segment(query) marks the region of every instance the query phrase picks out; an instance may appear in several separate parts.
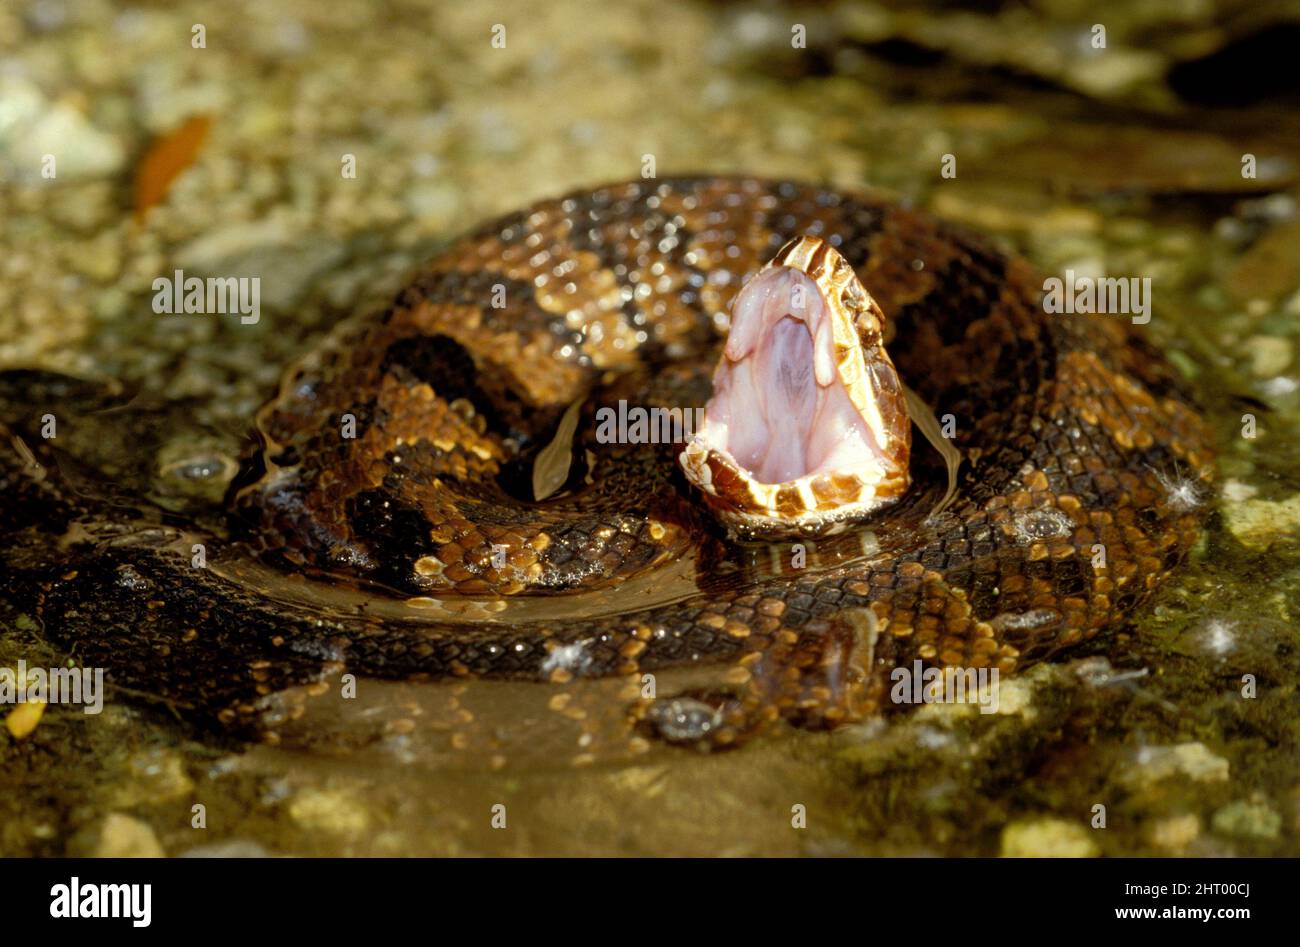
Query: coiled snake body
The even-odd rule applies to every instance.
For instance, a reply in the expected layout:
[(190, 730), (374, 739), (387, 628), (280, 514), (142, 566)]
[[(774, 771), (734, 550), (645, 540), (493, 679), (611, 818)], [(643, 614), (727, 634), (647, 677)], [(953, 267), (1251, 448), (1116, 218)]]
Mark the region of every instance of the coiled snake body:
[[(8, 409), (3, 468), (4, 579), (52, 640), (120, 684), (155, 694), (200, 717), (256, 727), (263, 697), (342, 669), (382, 677), (494, 676), (551, 679), (646, 672), (696, 661), (734, 664), (727, 692), (699, 696), (711, 714), (699, 738), (725, 745), (777, 717), (830, 725), (886, 706), (890, 669), (909, 665), (1016, 668), (1089, 638), (1126, 616), (1188, 549), (1200, 526), (1196, 496), (1213, 475), (1206, 431), (1161, 356), (1115, 317), (1045, 315), (1033, 269), (978, 239), (886, 201), (795, 184), (731, 178), (630, 182), (543, 203), (477, 230), (426, 265), (388, 311), (341, 328), (293, 369), (256, 421), (262, 448), (232, 487), (229, 528), (206, 532), (122, 493), (35, 429), (42, 405)], [(736, 293), (791, 237), (817, 236), (846, 259), (883, 312), (897, 374), (945, 423), (962, 460), (952, 497), (944, 461), (918, 438), (906, 495), (859, 526), (814, 542), (736, 543), (714, 522), (676, 461), (684, 445), (649, 436), (600, 437), (600, 411), (704, 406)], [(43, 378), (44, 397), (72, 399), (79, 388)], [(89, 413), (63, 419), (63, 429), (93, 422)], [(631, 713), (655, 721), (653, 705)]]

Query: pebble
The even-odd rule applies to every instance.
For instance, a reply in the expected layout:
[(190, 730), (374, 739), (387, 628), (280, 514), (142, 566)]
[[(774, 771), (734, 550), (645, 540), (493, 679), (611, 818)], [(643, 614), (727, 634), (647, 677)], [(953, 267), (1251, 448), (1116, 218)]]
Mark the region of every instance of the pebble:
[(41, 720), (47, 706), (44, 701), (34, 701), (19, 704), (10, 711), (5, 718), (5, 726), (11, 736), (16, 740), (21, 740), (33, 733)]
[(45, 155), (52, 154), (55, 159), (55, 180), (62, 181), (113, 174), (121, 168), (125, 159), (125, 149), (117, 138), (98, 129), (85, 115), (68, 103), (48, 100), (35, 84), (17, 76), (0, 76), (0, 165), (6, 165), (15, 177), (35, 183), (43, 181), (42, 168)]
[(98, 843), (92, 853), (94, 857), (107, 858), (149, 858), (162, 857), (166, 854), (153, 829), (141, 820), (119, 813), (110, 813), (103, 822)]
[(1251, 484), (1232, 478), (1224, 480), (1221, 492), (1224, 499), (1234, 503), (1240, 503), (1254, 498), (1258, 492), (1258, 488)]
[(111, 231), (107, 231), (92, 239), (78, 244), (68, 257), (68, 263), (76, 271), (97, 282), (105, 283), (111, 281), (118, 275), (121, 265), (121, 241), (119, 235)]
[(345, 835), (355, 835), (363, 832), (371, 825), (366, 807), (349, 795), (338, 791), (328, 790), (304, 789), (294, 796), (288, 807), (289, 814), (293, 820), (306, 828)]
[(1242, 345), (1245, 354), (1249, 357), (1251, 370), (1255, 376), (1262, 378), (1271, 378), (1285, 371), (1290, 365), (1294, 356), (1292, 340), (1284, 337), (1264, 335), (1256, 335), (1245, 340)]
[(1214, 830), (1218, 833), (1240, 837), (1272, 840), (1279, 836), (1282, 820), (1280, 815), (1263, 802), (1239, 800), (1228, 804), (1217, 810), (1212, 817), (1211, 824)]
[(175, 256), (177, 266), (186, 271), (186, 275), (209, 275), (225, 277), (260, 277), (260, 302), (263, 307), (278, 310), (288, 309), (301, 298), (317, 276), (328, 271), (347, 254), (342, 242), (323, 237), (306, 237), (296, 233), (286, 220), (280, 218), (252, 223), (234, 224), (204, 235), (178, 249)]
[(114, 799), (114, 805), (125, 808), (133, 806), (186, 799), (193, 793), (194, 785), (186, 770), (185, 761), (177, 751), (166, 749), (146, 749), (135, 754), (127, 761), (126, 772), (128, 777), (118, 786)]
[(1281, 500), (1250, 499), (1244, 502), (1226, 504), (1222, 512), (1228, 531), (1243, 545), (1253, 551), (1262, 551), (1277, 543), (1292, 542), (1300, 527), (1300, 493)]
[(1215, 782), (1227, 780), (1231, 766), (1227, 760), (1214, 754), (1201, 742), (1190, 742), (1171, 746), (1149, 746), (1140, 748), (1136, 754), (1135, 765), (1124, 770), (1121, 775), (1122, 781), (1133, 785), (1147, 786), (1178, 773), (1197, 782)]
[(1001, 857), (1095, 857), (1100, 854), (1100, 850), (1090, 833), (1094, 831), (1079, 823), (1060, 819), (1047, 818), (1013, 823), (1005, 828), (1001, 841)]
[(1150, 826), (1147, 833), (1149, 841), (1153, 845), (1176, 852), (1184, 850), (1199, 837), (1201, 829), (1200, 819), (1195, 813), (1189, 813), (1158, 820)]
[(1158, 76), (1165, 66), (1164, 59), (1157, 53), (1116, 48), (1108, 51), (1105, 56), (1092, 59), (1077, 58), (1067, 73), (1075, 85), (1088, 94), (1104, 97), (1117, 96)]
[(257, 221), (216, 227), (176, 249), (174, 256), (178, 266), (220, 273), (232, 258), (249, 256), (267, 248), (287, 245), (298, 236), (290, 225), (286, 216), (281, 214)]

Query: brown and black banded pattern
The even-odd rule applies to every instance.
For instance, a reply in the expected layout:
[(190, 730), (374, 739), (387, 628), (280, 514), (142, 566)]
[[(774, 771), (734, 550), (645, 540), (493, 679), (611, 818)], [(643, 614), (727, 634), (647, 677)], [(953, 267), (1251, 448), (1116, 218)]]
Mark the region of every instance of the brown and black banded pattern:
[[(842, 722), (881, 707), (890, 668), (913, 661), (1011, 670), (1091, 637), (1121, 620), (1183, 555), (1198, 533), (1201, 510), (1174, 481), (1203, 496), (1213, 473), (1206, 432), (1165, 363), (1115, 318), (1045, 316), (1032, 268), (979, 239), (882, 200), (785, 182), (700, 178), (626, 183), (543, 203), (469, 234), (427, 265), (386, 312), (342, 327), (291, 370), (256, 422), (264, 448), (237, 483), (228, 536), (205, 534), (143, 503), (108, 502), (106, 486), (32, 431), (34, 418), (6, 406), (3, 524), (13, 536), (2, 566), (21, 607), (37, 615), (50, 637), (122, 682), (231, 723), (258, 721), (259, 697), (341, 668), (382, 677), (635, 675), (679, 664), (731, 661), (736, 670), (706, 739), (722, 745), (781, 715), (808, 725)], [(725, 542), (677, 471), (675, 444), (602, 444), (593, 419), (600, 406), (703, 406), (734, 294), (789, 238), (821, 236), (845, 256), (885, 314), (890, 353), (902, 378), (941, 416), (952, 415), (963, 460), (955, 502), (929, 519), (947, 484), (943, 465), (918, 437), (910, 494), (863, 528), (818, 544), (804, 569), (789, 569), (789, 549), (762, 551)], [(531, 465), (572, 403), (582, 403), (569, 478), (555, 495), (537, 503), (529, 491)], [(388, 610), (307, 605), (265, 592), (268, 569), (302, 575), (295, 583), (349, 590), (357, 602), (388, 601)], [(673, 592), (615, 609), (619, 585), (673, 572)], [(589, 601), (602, 606), (548, 619), (545, 601)], [(188, 549), (200, 537), (213, 566), (193, 570)], [(512, 601), (540, 600), (525, 620), (505, 620)], [(427, 602), (472, 604), (480, 611), (430, 612)], [(45, 377), (50, 398), (73, 395)]]

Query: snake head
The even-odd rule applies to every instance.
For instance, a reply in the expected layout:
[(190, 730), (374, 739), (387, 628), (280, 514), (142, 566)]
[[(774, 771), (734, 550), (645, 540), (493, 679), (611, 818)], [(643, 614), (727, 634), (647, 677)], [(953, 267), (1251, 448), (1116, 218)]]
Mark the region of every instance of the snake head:
[(729, 335), (713, 377), (713, 389), (701, 426), (678, 458), (688, 479), (701, 490), (708, 505), (733, 536), (744, 539), (773, 539), (796, 536), (812, 537), (836, 533), (900, 498), (908, 487), (911, 426), (900, 379), (884, 347), (885, 316), (845, 259), (825, 241), (805, 235), (789, 242), (739, 291), (732, 305)]

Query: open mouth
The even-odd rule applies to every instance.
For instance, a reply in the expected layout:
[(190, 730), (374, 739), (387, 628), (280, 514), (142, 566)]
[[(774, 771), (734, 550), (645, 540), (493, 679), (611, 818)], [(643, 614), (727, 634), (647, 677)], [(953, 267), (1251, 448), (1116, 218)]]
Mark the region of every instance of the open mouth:
[(883, 345), (884, 316), (848, 264), (832, 247), (815, 237), (793, 239), (743, 287), (733, 303), (730, 333), (715, 374), (702, 428), (688, 443), (680, 459), (687, 478), (702, 490), (709, 505), (734, 536), (752, 539), (823, 535), (839, 531), (900, 497), (908, 486), (910, 423), (901, 384)]

